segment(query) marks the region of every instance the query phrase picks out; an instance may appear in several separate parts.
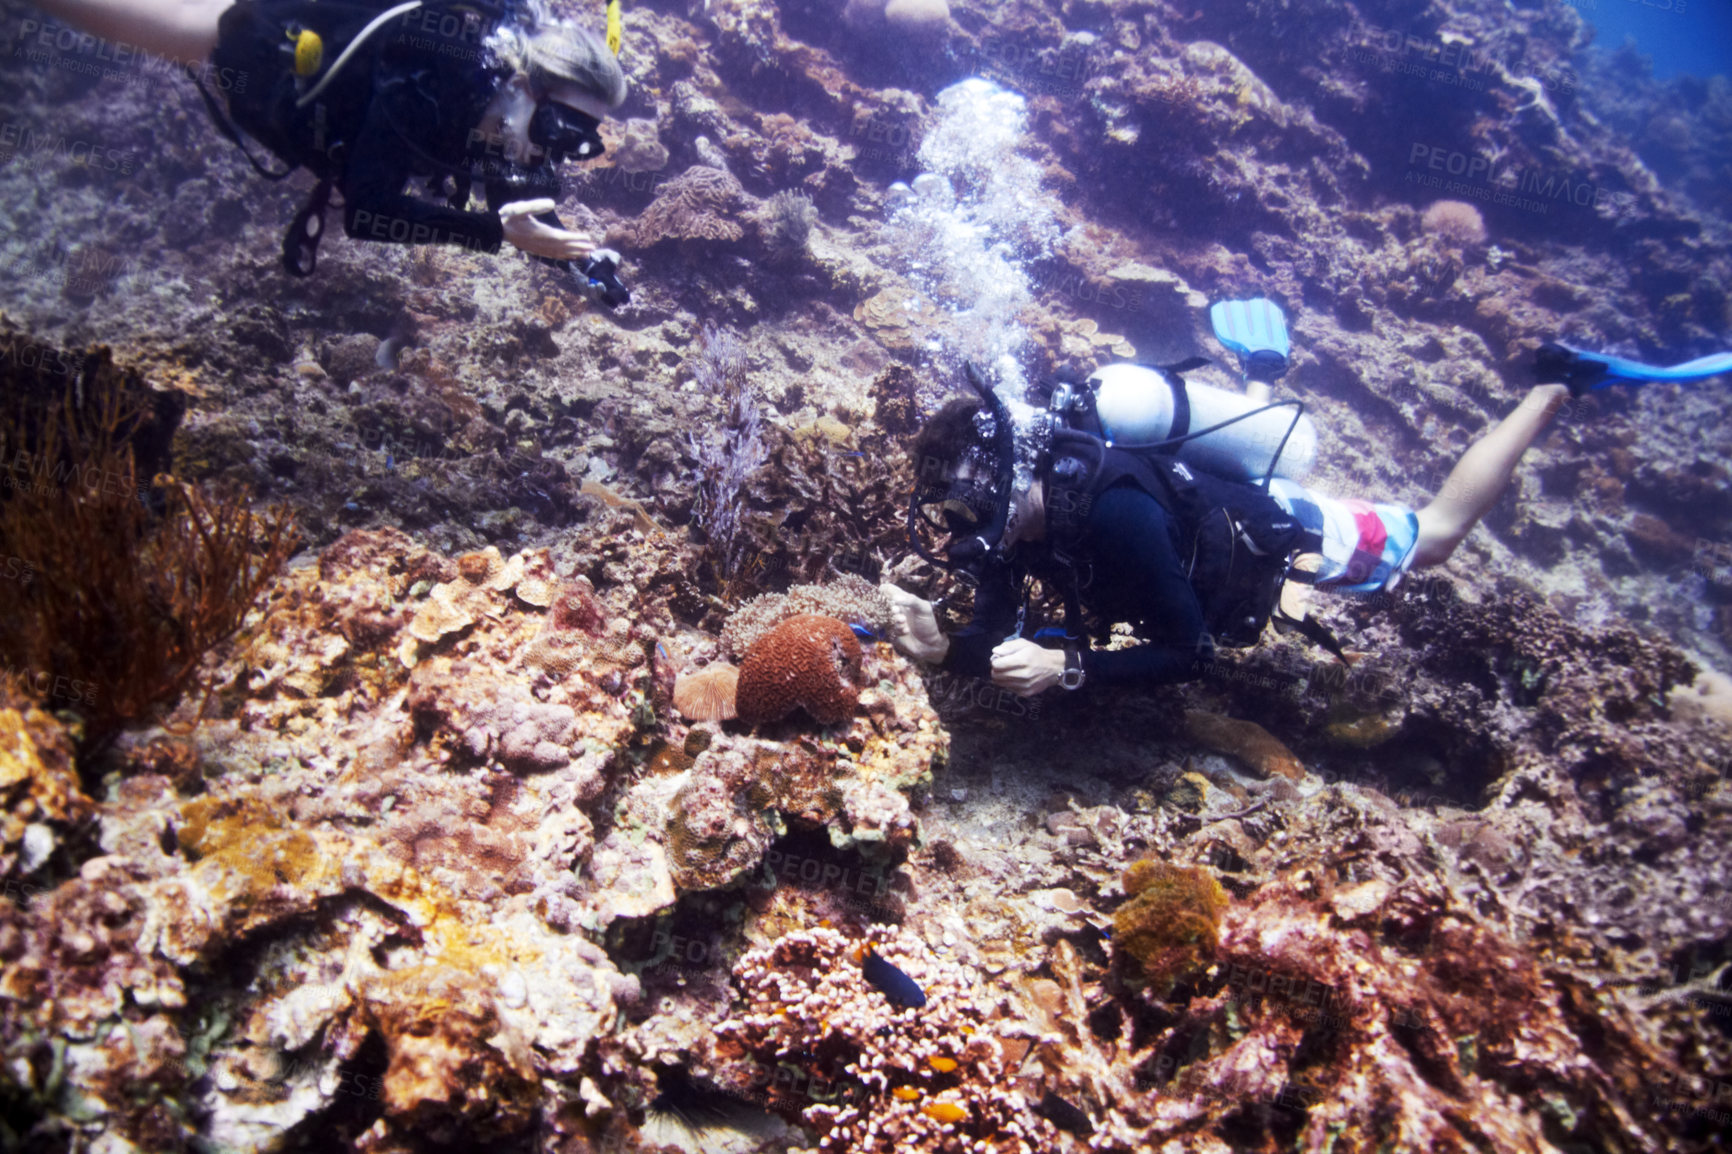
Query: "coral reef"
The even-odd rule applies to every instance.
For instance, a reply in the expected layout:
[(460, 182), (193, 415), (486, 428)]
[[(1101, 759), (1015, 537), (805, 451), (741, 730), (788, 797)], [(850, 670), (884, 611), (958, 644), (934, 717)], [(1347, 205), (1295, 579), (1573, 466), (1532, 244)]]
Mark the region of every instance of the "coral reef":
[[(1060, 364), (1215, 355), (1207, 304), (1261, 292), (1288, 310), (1295, 347), (1278, 395), (1303, 400), (1330, 442), (1309, 482), (1335, 495), (1422, 505), (1469, 442), (1518, 403), (1542, 339), (1669, 363), (1718, 350), (1732, 325), (1728, 85), (1655, 73), (1634, 50), (1601, 50), (1586, 5), (1001, 0), (717, 0), (627, 6), (629, 97), (599, 162), (568, 166), (564, 219), (620, 248), (633, 305), (604, 314), (557, 270), (507, 254), (325, 241), (316, 278), (271, 271), (305, 184), (262, 182), (201, 116), (178, 115), (186, 78), (42, 26), (0, 70), (10, 121), (0, 187), (31, 223), (0, 241), (0, 394), (50, 403), (76, 378), (123, 374), (138, 513), (161, 525), (176, 481), (289, 507), (315, 553), (269, 585), (237, 633), (193, 663), (205, 688), (139, 711), (98, 755), (74, 678), (11, 655), (0, 698), (0, 1141), (33, 1150), (795, 1150), (1718, 1149), (1732, 1062), (1723, 1011), (1732, 910), (1731, 505), (1718, 385), (1607, 390), (1569, 405), (1447, 570), (1370, 598), (1314, 598), (1311, 609), (1361, 656), (1347, 668), (1288, 635), (1207, 664), (1193, 685), (1019, 697), (861, 641), (858, 706), (830, 727), (796, 714), (755, 729), (680, 699), (788, 617), (809, 612), (879, 631), (878, 579), (967, 604), (944, 574), (904, 560), (905, 437), (953, 385), (963, 356), (1036, 384)], [(1, 632), (29, 627), (58, 572), (8, 542), (0, 552)], [(725, 1122), (658, 1130), (647, 1117), (682, 1078), (735, 1100)], [(925, 989), (924, 1010), (897, 1009), (859, 964), (869, 946)], [(41, 479), (4, 443), (1, 505)], [(1163, 894), (1196, 907), (1163, 921)], [(1195, 379), (1239, 387), (1221, 365)]]
[[(719, 1082), (748, 1091), (765, 1083), (751, 1072), (796, 1063), (806, 1066), (801, 1084), (812, 1099), (828, 1093), (841, 1100), (805, 1102), (784, 1083), (770, 1079), (764, 1099), (767, 1108), (795, 1114), (818, 1131), (817, 1149), (964, 1151), (1043, 1149), (1055, 1132), (1006, 1081), (1014, 1066), (1011, 1054), (1027, 1048), (1008, 1047), (993, 1028), (999, 1016), (994, 998), (984, 996), (968, 966), (932, 953), (892, 927), (873, 926), (864, 944), (829, 928), (799, 931), (742, 956), (733, 971), (735, 1003), (713, 1042)], [(923, 987), (929, 1004), (922, 1010), (898, 1009), (864, 977), (859, 958), (868, 945)]]
[(89, 819), (92, 803), (84, 794), (74, 766), (73, 750), (65, 730), (34, 702), (52, 694), (24, 693), (11, 674), (0, 675), (0, 806), (0, 877), (8, 886), (7, 894), (28, 897), (31, 891), (14, 886), (45, 866), (62, 838)]
[(785, 619), (749, 645), (742, 662), (736, 688), (736, 706), (740, 719), (750, 724), (776, 721), (801, 708), (813, 719), (824, 726), (842, 722), (855, 711), (861, 684), (861, 648), (850, 627), (835, 618), (804, 614)]

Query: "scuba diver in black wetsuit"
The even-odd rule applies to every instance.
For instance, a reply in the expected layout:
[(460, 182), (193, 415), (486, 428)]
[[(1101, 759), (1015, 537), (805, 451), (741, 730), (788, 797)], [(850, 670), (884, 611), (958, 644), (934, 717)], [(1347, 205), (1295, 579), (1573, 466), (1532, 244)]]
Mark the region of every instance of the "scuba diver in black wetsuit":
[[(565, 229), (553, 209), (561, 191), (557, 167), (566, 159), (591, 160), (603, 153), (599, 119), (624, 102), (628, 85), (617, 61), (619, 0), (608, 3), (608, 44), (575, 25), (532, 23), (522, 0), (412, 0), (389, 7), (381, 0), (71, 0), (42, 0), (46, 11), (99, 34), (187, 62), (209, 57), (222, 75), (239, 78), (226, 92), (227, 114), (201, 83), (200, 90), (221, 130), (245, 148), (240, 131), (260, 142), (287, 167), (273, 172), (248, 150), (247, 157), (261, 173), (277, 179), (305, 166), (320, 182), (284, 238), (283, 259), (287, 272), (303, 276), (313, 272), (330, 192), (340, 190), (345, 229), (350, 238), (398, 243), (449, 243), (493, 253), (506, 241), (538, 259), (576, 270), (579, 289), (611, 307), (630, 297), (617, 278), (618, 254), (596, 248), (592, 237)], [(404, 193), (412, 181), (424, 181), (431, 198)], [(485, 211), (469, 208), (472, 189), (484, 196)]]
[[(1277, 610), (1288, 580), (1357, 594), (1393, 589), (1409, 568), (1442, 565), (1499, 498), (1521, 457), (1567, 400), (1609, 385), (1694, 380), (1732, 371), (1732, 352), (1662, 368), (1551, 343), (1536, 356), (1537, 384), (1519, 406), (1463, 454), (1429, 504), (1418, 510), (1317, 494), (1280, 473), (1302, 474), (1316, 442), (1297, 417), (1255, 427), (1288, 400), (1265, 406), (1267, 382), (1286, 370), (1285, 321), (1268, 301), (1217, 304), (1216, 331), (1245, 364), (1249, 397), (1185, 383), (1181, 374), (1201, 361), (1165, 368), (1114, 364), (1055, 387), (1047, 411), (1012, 408), (968, 367), (975, 396), (951, 401), (926, 423), (910, 448), (919, 479), (909, 507), (910, 546), (927, 559), (976, 586), (973, 619), (947, 637), (934, 604), (891, 584), (880, 587), (896, 613), (887, 637), (906, 655), (1026, 696), (1093, 683), (1167, 684), (1194, 679), (1207, 669), (1218, 645), (1253, 646), (1273, 617), (1346, 658), (1326, 629)], [(1222, 306), (1269, 309), (1276, 338), (1238, 343), (1223, 330)], [(1030, 587), (1034, 580), (1064, 602), (1064, 626), (1026, 635)], [(1129, 624), (1140, 643), (1114, 649), (1096, 648), (1117, 624)]]

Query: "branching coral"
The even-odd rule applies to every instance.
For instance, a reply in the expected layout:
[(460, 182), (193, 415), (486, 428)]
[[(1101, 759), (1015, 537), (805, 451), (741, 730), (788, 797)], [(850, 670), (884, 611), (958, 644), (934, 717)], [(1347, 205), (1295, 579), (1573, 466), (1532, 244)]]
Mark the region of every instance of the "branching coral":
[(747, 601), (728, 620), (722, 632), (722, 641), (728, 652), (742, 657), (758, 639), (787, 619), (801, 615), (815, 615), (836, 618), (845, 622), (862, 624), (879, 633), (889, 628), (892, 617), (890, 604), (872, 583), (857, 575), (849, 574), (827, 584), (798, 585), (781, 594), (764, 594)]
[[(750, 1085), (768, 1081), (767, 1107), (797, 1116), (820, 1132), (820, 1150), (1024, 1152), (1053, 1149), (1058, 1135), (1011, 1082), (1006, 1046), (992, 1030), (993, 1005), (978, 996), (973, 973), (957, 962), (934, 956), (916, 938), (889, 927), (871, 927), (874, 951), (921, 986), (928, 1002), (923, 1009), (899, 1009), (867, 980), (861, 964), (864, 945), (833, 929), (815, 928), (783, 935), (774, 945), (749, 951), (733, 969), (740, 1009), (719, 1027), (716, 1052), (735, 1063), (725, 1071)], [(791, 1064), (802, 1073), (798, 1081), (755, 1076), (755, 1070), (774, 1071)]]

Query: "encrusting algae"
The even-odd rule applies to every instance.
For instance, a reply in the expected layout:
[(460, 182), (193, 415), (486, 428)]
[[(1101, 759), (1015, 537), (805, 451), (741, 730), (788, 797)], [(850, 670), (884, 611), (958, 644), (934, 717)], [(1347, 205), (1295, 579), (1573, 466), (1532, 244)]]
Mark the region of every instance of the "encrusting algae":
[(1134, 961), (1142, 977), (1161, 995), (1200, 969), (1215, 950), (1222, 915), (1229, 905), (1227, 893), (1206, 871), (1143, 858), (1127, 868), (1121, 881), (1128, 900), (1114, 913), (1114, 952)]

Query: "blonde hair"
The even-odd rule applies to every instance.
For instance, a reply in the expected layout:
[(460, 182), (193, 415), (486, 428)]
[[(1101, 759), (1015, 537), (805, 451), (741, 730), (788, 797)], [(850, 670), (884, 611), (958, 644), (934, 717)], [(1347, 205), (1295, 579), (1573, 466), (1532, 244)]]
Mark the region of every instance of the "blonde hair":
[(596, 115), (620, 107), (628, 95), (628, 84), (616, 58), (600, 39), (582, 26), (556, 21), (531, 30), (516, 28), (502, 30), (496, 41), (496, 49), (502, 62), (540, 86), (573, 85), (597, 103)]

